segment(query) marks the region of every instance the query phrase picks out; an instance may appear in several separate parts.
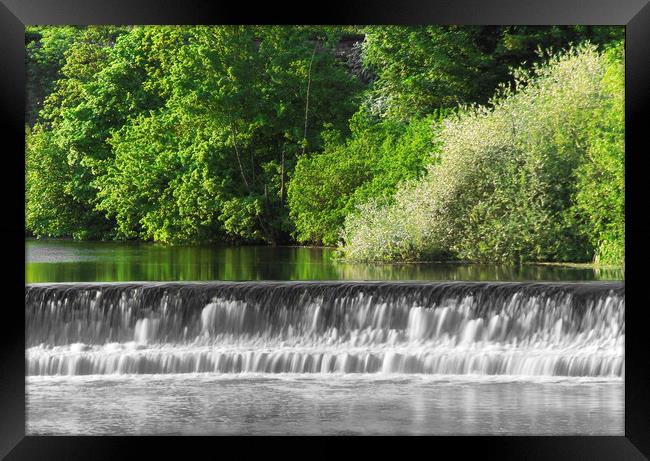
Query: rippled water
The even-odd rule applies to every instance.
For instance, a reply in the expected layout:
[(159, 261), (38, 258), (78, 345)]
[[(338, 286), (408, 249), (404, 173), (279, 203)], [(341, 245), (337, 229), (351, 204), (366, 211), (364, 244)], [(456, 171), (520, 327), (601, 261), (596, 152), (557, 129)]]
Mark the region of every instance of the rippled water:
[(470, 380), (450, 377), (376, 376), (331, 375), (325, 378), (301, 375), (256, 376), (201, 374), (96, 377), (28, 377), (27, 433), (52, 435), (97, 434), (125, 435), (130, 434), (297, 434), (415, 434), (458, 435), (467, 434), (550, 435), (624, 435), (623, 384), (621, 379), (598, 380), (581, 378), (539, 380), (534, 382), (513, 378), (488, 379), (474, 377)]

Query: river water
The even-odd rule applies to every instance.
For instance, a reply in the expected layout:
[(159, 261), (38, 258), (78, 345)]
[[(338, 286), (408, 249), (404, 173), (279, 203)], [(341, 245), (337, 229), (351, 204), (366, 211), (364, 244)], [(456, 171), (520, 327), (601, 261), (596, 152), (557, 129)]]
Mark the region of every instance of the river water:
[[(173, 249), (153, 246), (32, 242), (27, 247), (26, 326), (27, 433), (34, 434), (399, 434), (624, 435), (625, 288), (616, 273), (539, 266), (517, 269), (493, 266), (424, 265), (373, 267), (342, 268), (324, 249)], [(169, 277), (212, 280), (217, 273), (221, 279), (309, 279), (313, 281), (191, 282), (159, 282)], [(366, 282), (345, 280), (347, 275), (359, 273), (398, 281)], [(493, 282), (459, 281), (468, 278)], [(204, 259), (192, 255), (207, 252)]]
[(27, 283), (44, 282), (146, 281), (269, 280), (409, 280), (524, 281), (558, 281), (623, 280), (624, 274), (621, 269), (533, 265), (516, 266), (481, 264), (357, 264), (340, 262), (335, 259), (333, 250), (329, 248), (291, 247), (265, 247), (171, 246), (137, 243), (28, 240), (26, 244), (26, 279)]
[(202, 374), (165, 375), (46, 377), (29, 377), (27, 434), (83, 434), (104, 435), (191, 434), (195, 435), (248, 434), (280, 435), (397, 434), (471, 435), (482, 434), (535, 435), (624, 435), (623, 388), (621, 382), (609, 380), (558, 379), (545, 382), (511, 378), (505, 380), (455, 379), (451, 377), (397, 376), (391, 377), (334, 375), (323, 377), (305, 375), (257, 376)]

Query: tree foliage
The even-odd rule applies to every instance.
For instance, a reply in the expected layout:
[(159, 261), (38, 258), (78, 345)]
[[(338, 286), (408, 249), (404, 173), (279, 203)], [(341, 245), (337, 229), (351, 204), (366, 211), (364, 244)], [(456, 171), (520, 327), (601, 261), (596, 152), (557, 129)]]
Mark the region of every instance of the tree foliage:
[(511, 78), (511, 69), (524, 65), (531, 66), (540, 60), (538, 49), (559, 51), (588, 40), (593, 44), (600, 45), (623, 39), (623, 29), (599, 26), (439, 26), (414, 27), (392, 26), (370, 26), (365, 29), (366, 37), (364, 44), (364, 63), (377, 74), (376, 84), (369, 93), (366, 103), (375, 113), (387, 117), (402, 119), (427, 115), (442, 107), (450, 108), (462, 104), (477, 103), (486, 104), (500, 83), (515, 83)]
[(602, 26), (367, 26), (363, 27), (295, 26), (31, 26), (26, 29), (27, 98), (26, 103), (26, 227), (34, 236), (88, 239), (136, 239), (169, 243), (192, 242), (344, 244), (340, 252), (350, 259), (391, 261), (453, 258), (482, 261), (569, 261), (594, 259), (608, 264), (624, 260), (624, 185), (623, 28)]
[(288, 200), (291, 216), (296, 228), (296, 239), (303, 243), (321, 243), (332, 245), (339, 243), (341, 230), (346, 216), (355, 210), (356, 206), (369, 200), (390, 201), (399, 183), (417, 177), (423, 173), (426, 165), (436, 160), (437, 143), (435, 134), (441, 120), (440, 114), (413, 120), (409, 123), (387, 120), (378, 123), (362, 110), (350, 120), (351, 135), (343, 142), (337, 133), (328, 132), (323, 153), (299, 158), (289, 188)]
[[(203, 240), (224, 236), (276, 243), (285, 239), (291, 229), (285, 205), (287, 176), (300, 152), (319, 148), (320, 133), (325, 123), (343, 130), (356, 105), (355, 96), (360, 86), (333, 54), (338, 34), (337, 28), (291, 27), (135, 27), (111, 43), (107, 28), (89, 29), (68, 54), (57, 89), (48, 99), (42, 117), (42, 127), (54, 140), (69, 173), (68, 186), (85, 213), (101, 224), (93, 229), (97, 235), (150, 239), (167, 242)], [(38, 220), (35, 205), (27, 224), (37, 235), (65, 235), (69, 232), (53, 232), (33, 224)], [(41, 203), (44, 199), (31, 184), (43, 179), (33, 175), (28, 183), (28, 201)]]
[[(433, 259), (443, 257), (480, 261), (581, 261), (591, 259), (598, 245), (609, 254), (620, 254), (623, 222), (622, 155), (621, 61), (615, 59), (616, 52), (599, 53), (593, 45), (584, 45), (548, 59), (547, 63), (514, 73), (515, 89), (504, 87), (488, 106), (474, 106), (447, 120), (441, 134), (441, 163), (431, 166), (423, 180), (409, 183), (397, 192), (394, 205), (367, 204), (346, 220), (344, 255), (352, 259), (367, 260)], [(620, 258), (607, 256), (607, 260), (621, 262)], [(609, 197), (604, 203), (600, 200), (605, 194)], [(607, 169), (598, 163), (610, 164)], [(595, 174), (600, 181), (594, 185)]]
[(577, 173), (577, 190), (575, 210), (576, 216), (584, 216), (586, 224), (582, 231), (589, 237), (591, 245), (595, 248), (595, 258), (596, 262), (619, 264), (624, 263), (625, 249), (625, 170), (624, 95), (624, 62), (622, 45), (609, 48), (604, 56), (605, 64), (601, 102), (591, 118), (587, 129), (588, 137), (586, 144), (586, 160), (580, 167)]

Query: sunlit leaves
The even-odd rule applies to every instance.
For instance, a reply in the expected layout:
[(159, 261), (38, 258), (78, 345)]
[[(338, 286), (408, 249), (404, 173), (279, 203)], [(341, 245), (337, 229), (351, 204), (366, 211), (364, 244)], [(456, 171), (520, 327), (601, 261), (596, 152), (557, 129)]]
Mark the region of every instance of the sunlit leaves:
[(516, 72), (514, 88), (504, 87), (492, 101), (492, 106), (469, 107), (456, 117), (448, 118), (440, 135), (442, 143), (442, 163), (431, 165), (426, 177), (401, 188), (395, 196), (395, 204), (386, 206), (369, 203), (347, 218), (342, 252), (347, 258), (363, 260), (419, 260), (436, 258), (448, 252), (456, 258), (483, 261), (584, 261), (602, 253), (601, 260), (622, 262), (623, 196), (623, 172), (622, 66), (619, 61), (587, 44), (551, 58), (547, 64), (535, 66), (531, 72)]
[[(41, 183), (48, 181), (45, 170), (34, 166), (28, 177), (28, 227), (37, 235), (73, 236), (84, 230), (96, 237), (134, 238), (172, 243), (215, 240), (238, 240), (277, 243), (287, 239), (292, 228), (285, 205), (288, 180), (299, 154), (321, 149), (320, 133), (326, 124), (344, 131), (349, 117), (355, 111), (360, 84), (333, 54), (341, 32), (337, 27), (177, 26), (141, 26), (116, 30), (106, 27), (85, 27), (68, 50), (55, 91), (50, 95), (35, 134), (28, 153), (30, 165), (45, 156), (61, 173), (53, 186), (46, 190)], [(62, 207), (54, 212), (70, 218), (69, 226), (51, 218), (43, 202)]]
[(295, 237), (301, 242), (334, 245), (339, 242), (341, 230), (346, 216), (355, 211), (356, 206), (370, 199), (389, 201), (401, 181), (417, 177), (423, 173), (426, 165), (437, 160), (436, 125), (440, 123), (436, 116), (413, 120), (409, 123), (386, 120), (378, 123), (362, 111), (355, 115), (351, 121), (351, 137), (342, 143), (336, 133), (327, 133), (329, 139), (322, 154), (303, 157), (298, 161), (290, 184), (288, 197), (291, 217), (296, 227)]

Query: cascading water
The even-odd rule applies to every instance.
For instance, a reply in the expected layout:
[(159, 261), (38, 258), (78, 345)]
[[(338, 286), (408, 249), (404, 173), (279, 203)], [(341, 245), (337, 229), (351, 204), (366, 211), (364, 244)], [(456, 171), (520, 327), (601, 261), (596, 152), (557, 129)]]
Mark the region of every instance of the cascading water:
[(28, 375), (215, 373), (411, 373), (441, 375), (481, 375), (623, 377), (624, 371), (624, 283), (485, 283), (262, 282), (216, 283), (35, 284), (26, 286), (26, 369)]

